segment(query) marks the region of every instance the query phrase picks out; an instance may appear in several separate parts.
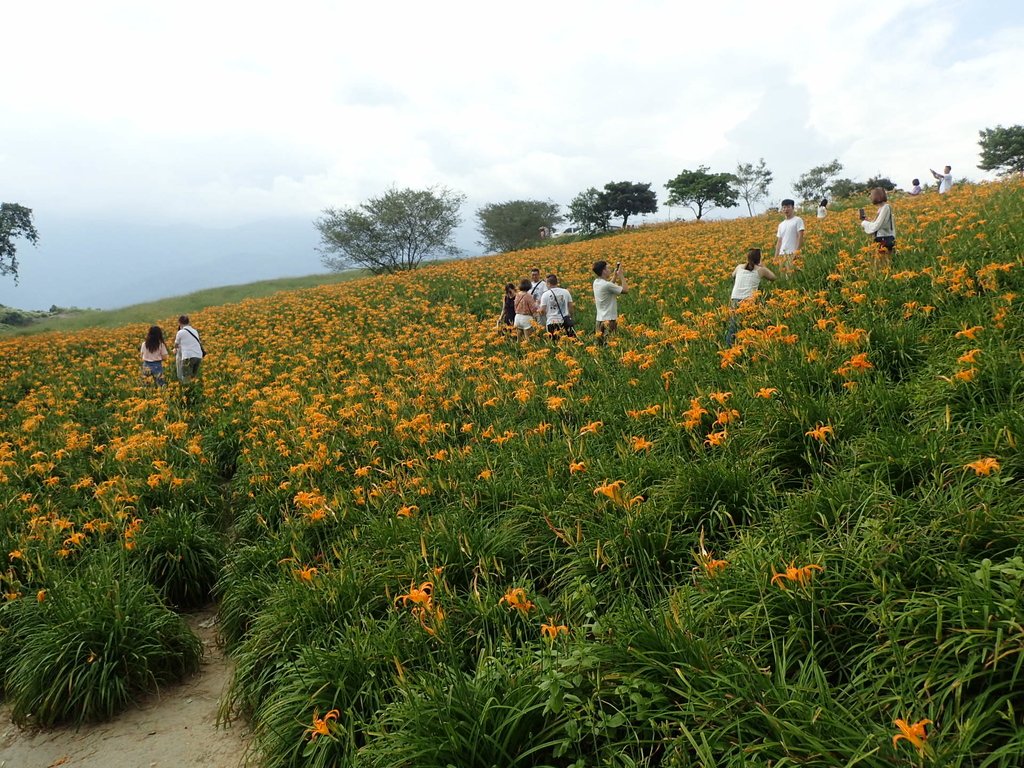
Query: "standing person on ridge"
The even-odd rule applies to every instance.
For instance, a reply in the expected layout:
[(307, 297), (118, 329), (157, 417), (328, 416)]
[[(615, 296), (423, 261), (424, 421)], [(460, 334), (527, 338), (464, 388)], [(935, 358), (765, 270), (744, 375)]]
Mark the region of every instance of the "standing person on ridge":
[(178, 377), (181, 383), (187, 383), (198, 375), (201, 362), (204, 356), (204, 352), (198, 332), (190, 324), (188, 315), (180, 315), (179, 320), (179, 329), (176, 334), (174, 343), (175, 347), (176, 365)]
[(534, 324), (534, 317), (539, 313), (539, 304), (534, 300), (531, 290), (531, 281), (525, 278), (520, 282), (519, 289), (514, 299), (514, 307), (515, 311), (514, 324), (517, 336), (523, 344), (527, 342), (532, 332)]
[(601, 346), (607, 344), (610, 337), (616, 333), (618, 316), (617, 299), (620, 294), (625, 294), (629, 290), (624, 270), (621, 263), (617, 263), (613, 274), (605, 260), (597, 260), (592, 267), (596, 277), (593, 284), (596, 312), (596, 328), (597, 344)]
[(930, 171), (935, 179), (939, 182), (938, 190), (940, 194), (945, 194), (951, 189), (953, 182), (950, 165), (946, 165), (943, 172), (941, 174), (930, 168)]
[(867, 220), (863, 209), (860, 208), (861, 226), (865, 233), (874, 235), (874, 242), (878, 249), (878, 255), (876, 261), (876, 268), (889, 266), (891, 256), (894, 252), (896, 243), (893, 215), (885, 190), (880, 187), (875, 187), (870, 194), (870, 201), (878, 207), (876, 217), (872, 220)]
[(775, 258), (782, 257), (782, 264), (780, 270), (783, 276), (787, 277), (793, 272), (795, 264), (795, 255), (801, 252), (805, 231), (805, 226), (801, 217), (795, 215), (795, 201), (791, 199), (784, 199), (781, 204), (782, 212), (785, 218), (778, 226), (775, 248)]

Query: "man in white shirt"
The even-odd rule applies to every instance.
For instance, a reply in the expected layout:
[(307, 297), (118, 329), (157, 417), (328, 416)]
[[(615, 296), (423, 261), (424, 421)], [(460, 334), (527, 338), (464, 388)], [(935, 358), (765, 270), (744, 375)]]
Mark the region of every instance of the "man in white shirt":
[(547, 283), (541, 279), (541, 274), (539, 268), (535, 267), (530, 270), (531, 289), (530, 293), (534, 300), (539, 304), (543, 295), (548, 289)]
[(198, 375), (200, 365), (204, 355), (198, 332), (190, 324), (188, 315), (181, 315), (179, 319), (179, 329), (176, 334), (174, 343), (177, 373), (181, 383), (187, 383)]
[(795, 215), (795, 202), (791, 199), (784, 199), (781, 204), (781, 209), (785, 219), (778, 225), (775, 252), (776, 259), (782, 256), (781, 274), (788, 277), (793, 271), (795, 255), (801, 251), (805, 232), (805, 226), (803, 221), (800, 217)]
[(574, 309), (573, 299), (569, 291), (558, 286), (558, 276), (550, 273), (546, 278), (547, 290), (543, 295), (540, 302), (541, 309), (546, 312), (546, 325), (547, 331), (552, 341), (557, 341), (559, 332), (563, 330), (568, 337), (575, 337), (574, 323), (572, 317)]
[(617, 321), (618, 317), (617, 302), (618, 295), (629, 292), (624, 270), (619, 262), (613, 275), (606, 260), (597, 260), (593, 266), (593, 270), (597, 277), (593, 284), (596, 312), (596, 333), (598, 345), (605, 345), (610, 337), (617, 331)]
[(938, 190), (940, 194), (945, 194), (950, 190), (953, 184), (953, 181), (951, 173), (951, 166), (946, 165), (942, 174), (939, 173), (932, 169), (930, 170), (934, 178), (939, 182), (939, 186)]

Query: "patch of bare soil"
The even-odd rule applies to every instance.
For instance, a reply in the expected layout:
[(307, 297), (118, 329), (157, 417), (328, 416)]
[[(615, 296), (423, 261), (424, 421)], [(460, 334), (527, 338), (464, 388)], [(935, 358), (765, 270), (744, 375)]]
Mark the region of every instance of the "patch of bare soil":
[(4, 706), (0, 715), (0, 753), (0, 768), (183, 768), (193, 766), (208, 768), (238, 768), (247, 745), (247, 735), (242, 722), (225, 729), (216, 727), (219, 700), (231, 680), (231, 665), (216, 644), (215, 610), (209, 609), (189, 616), (189, 624), (204, 642), (204, 658), (200, 670), (184, 682), (165, 689), (107, 723), (46, 730), (23, 730), (10, 723), (9, 707)]

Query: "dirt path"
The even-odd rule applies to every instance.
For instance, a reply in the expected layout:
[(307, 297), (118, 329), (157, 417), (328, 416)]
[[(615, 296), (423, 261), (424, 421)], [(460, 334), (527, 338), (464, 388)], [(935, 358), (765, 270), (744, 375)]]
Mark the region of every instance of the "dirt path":
[(237, 768), (247, 744), (244, 724), (237, 723), (227, 730), (216, 728), (217, 703), (230, 680), (231, 666), (215, 643), (215, 614), (212, 609), (191, 615), (187, 621), (204, 643), (204, 660), (199, 672), (181, 684), (164, 690), (135, 708), (127, 710), (111, 722), (74, 729), (64, 728), (37, 732), (23, 731), (11, 723), (7, 706), (0, 709), (0, 768), (180, 768), (200, 766), (204, 768)]

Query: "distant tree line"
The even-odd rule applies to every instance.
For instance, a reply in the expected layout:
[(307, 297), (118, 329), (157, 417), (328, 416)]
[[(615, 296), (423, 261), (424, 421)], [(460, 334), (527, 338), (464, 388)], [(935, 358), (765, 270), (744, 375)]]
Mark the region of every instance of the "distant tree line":
[[(354, 208), (326, 209), (315, 224), (322, 237), (320, 248), (325, 266), (333, 270), (360, 266), (378, 274), (417, 268), (424, 259), (459, 255), (452, 237), (462, 222), (459, 211), (466, 198), (444, 187), (423, 190), (393, 189)], [(475, 211), (481, 246), (490, 251), (508, 251), (537, 244), (568, 219), (582, 235), (595, 235), (615, 228), (611, 221), (619, 218), (624, 229), (632, 217), (658, 212), (658, 199), (651, 182), (616, 181), (581, 191), (569, 203), (564, 216), (559, 205), (549, 200), (520, 199), (487, 204)], [(767, 199), (774, 177), (763, 157), (756, 162), (739, 162), (733, 172), (715, 171), (705, 165), (683, 170), (664, 184), (668, 194), (665, 205), (687, 207), (699, 221), (712, 211), (737, 207), (742, 201), (751, 217), (756, 207)], [(844, 167), (838, 158), (809, 169), (792, 182), (795, 197), (806, 203), (824, 198), (843, 199), (858, 196), (878, 186), (890, 192), (897, 185), (887, 176), (877, 174), (863, 181), (841, 176)], [(1003, 174), (1024, 173), (1024, 125), (980, 130), (981, 168)], [(0, 275), (10, 271), (10, 261), (6, 266), (0, 254)]]

